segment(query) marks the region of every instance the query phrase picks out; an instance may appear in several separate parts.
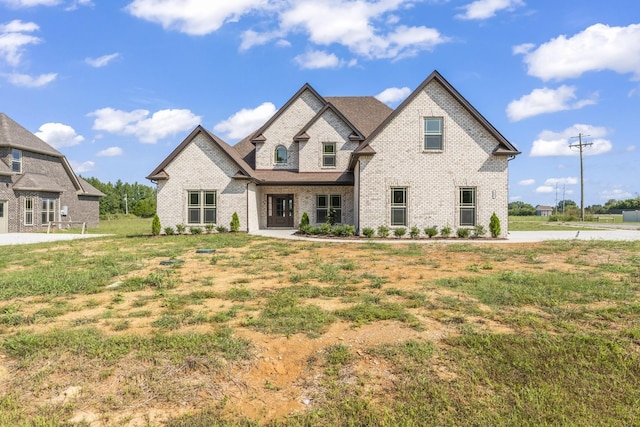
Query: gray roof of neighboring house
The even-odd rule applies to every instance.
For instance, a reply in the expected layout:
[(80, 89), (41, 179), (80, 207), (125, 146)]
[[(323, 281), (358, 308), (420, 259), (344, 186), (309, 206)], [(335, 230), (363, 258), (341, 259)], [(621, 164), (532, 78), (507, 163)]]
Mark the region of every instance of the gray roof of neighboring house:
[(63, 154), (58, 151), (42, 140), (10, 118), (5, 114), (0, 112), (0, 147), (8, 147), (58, 157), (63, 157)]
[(34, 191), (58, 193), (62, 193), (65, 189), (52, 180), (48, 176), (34, 173), (24, 173), (18, 176), (20, 177), (14, 182), (13, 189), (21, 191)]
[(88, 182), (81, 177), (78, 177), (78, 179), (83, 191), (78, 191), (78, 195), (92, 196), (101, 197), (105, 195), (104, 193), (97, 189)]

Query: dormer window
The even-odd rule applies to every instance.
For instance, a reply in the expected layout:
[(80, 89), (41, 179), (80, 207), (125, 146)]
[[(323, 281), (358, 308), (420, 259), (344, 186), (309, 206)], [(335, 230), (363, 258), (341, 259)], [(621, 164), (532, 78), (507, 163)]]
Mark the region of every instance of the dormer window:
[(22, 173), (22, 151), (17, 149), (12, 149), (12, 172), (17, 173)]
[(336, 142), (324, 142), (322, 147), (322, 167), (336, 167)]
[(276, 147), (274, 154), (274, 162), (277, 164), (283, 164), (287, 163), (287, 148), (282, 145), (280, 145)]

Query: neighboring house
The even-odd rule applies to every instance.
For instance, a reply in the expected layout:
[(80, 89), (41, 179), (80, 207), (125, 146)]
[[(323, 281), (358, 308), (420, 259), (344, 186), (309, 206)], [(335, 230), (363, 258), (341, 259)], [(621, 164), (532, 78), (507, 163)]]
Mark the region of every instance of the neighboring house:
[(505, 138), (435, 70), (400, 106), (393, 110), (373, 97), (323, 97), (306, 83), (259, 129), (232, 147), (200, 125), (146, 178), (157, 183), (158, 214), (163, 227), (181, 224), (196, 226), (213, 223), (228, 227), (233, 213), (238, 212), (243, 230), (297, 227), (303, 213), (307, 212), (312, 223), (319, 224), (326, 221), (329, 210), (333, 207), (338, 223), (353, 224), (359, 232), (365, 227), (412, 227), (449, 226), (453, 228), (483, 225), (487, 230), (494, 211), (502, 223), (502, 237), (508, 229), (508, 161), (520, 152)]
[(38, 232), (51, 222), (68, 221), (78, 224), (83, 222), (90, 226), (97, 226), (99, 218), (99, 199), (103, 194), (84, 180), (74, 174), (66, 158), (59, 152), (4, 114), (0, 112), (0, 233), (15, 232)]
[(535, 209), (536, 209), (536, 215), (538, 216), (542, 216), (546, 217), (547, 216), (551, 216), (553, 211), (553, 207), (541, 205), (537, 205)]

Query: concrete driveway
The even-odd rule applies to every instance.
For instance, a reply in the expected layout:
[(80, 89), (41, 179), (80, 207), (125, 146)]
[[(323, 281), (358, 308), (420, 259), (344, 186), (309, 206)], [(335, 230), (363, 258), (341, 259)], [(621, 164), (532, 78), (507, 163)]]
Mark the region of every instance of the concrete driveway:
[(53, 233), (49, 234), (43, 233), (2, 233), (0, 236), (0, 246), (25, 244), (42, 243), (58, 241), (66, 241), (70, 240), (92, 238), (106, 236), (99, 234), (71, 234)]

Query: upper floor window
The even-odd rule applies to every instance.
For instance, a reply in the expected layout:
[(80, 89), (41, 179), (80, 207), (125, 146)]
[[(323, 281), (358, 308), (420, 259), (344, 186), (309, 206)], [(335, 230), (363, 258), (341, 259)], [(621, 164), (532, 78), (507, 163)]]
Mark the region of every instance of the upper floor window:
[(476, 212), (476, 188), (472, 187), (464, 187), (459, 189), (459, 193), (460, 226), (475, 226)]
[(407, 226), (407, 187), (391, 187), (391, 226)]
[(16, 173), (22, 173), (22, 151), (17, 149), (12, 149), (12, 171)]
[(277, 164), (282, 164), (287, 163), (287, 148), (282, 145), (280, 145), (275, 148), (274, 157), (274, 162)]
[(216, 215), (217, 199), (215, 191), (189, 191), (187, 195), (188, 199), (188, 213), (187, 224), (216, 224)]
[(425, 117), (424, 120), (424, 150), (443, 150), (443, 118), (439, 117)]
[(336, 142), (324, 142), (322, 149), (322, 167), (336, 167)]

